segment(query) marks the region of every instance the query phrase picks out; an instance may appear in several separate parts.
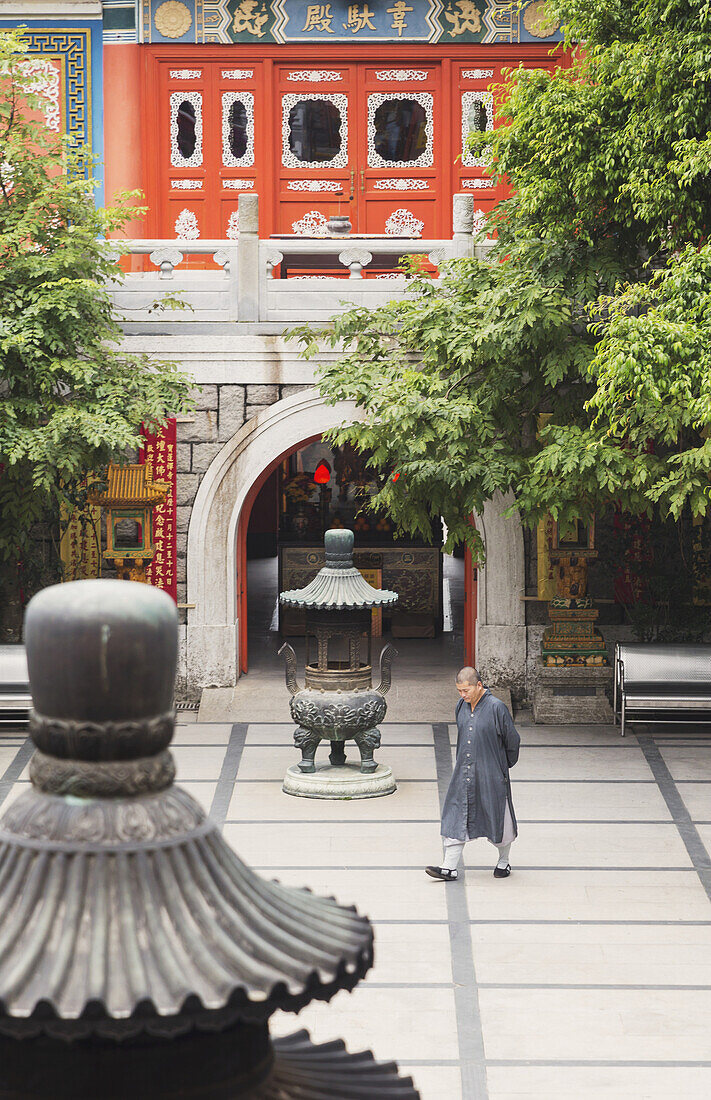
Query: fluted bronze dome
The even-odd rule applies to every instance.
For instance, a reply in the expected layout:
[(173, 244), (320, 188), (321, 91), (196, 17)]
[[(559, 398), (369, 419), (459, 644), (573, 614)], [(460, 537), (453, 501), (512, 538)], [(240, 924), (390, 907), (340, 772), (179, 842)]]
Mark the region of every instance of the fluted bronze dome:
[(325, 565), (305, 588), (282, 592), (279, 598), (282, 605), (308, 609), (329, 610), (352, 609), (367, 609), (392, 605), (398, 600), (398, 594), (392, 591), (372, 588), (353, 564), (354, 533), (347, 529), (330, 529), (324, 534)]
[(399, 1078), (396, 1065), (375, 1063), (369, 1054), (348, 1055), (341, 1043), (314, 1046), (305, 1033), (271, 1043), (267, 1020), (277, 1008), (296, 1012), (313, 999), (329, 1000), (338, 989), (351, 989), (373, 963), (373, 932), (368, 919), (334, 901), (261, 879), (237, 857), (193, 798), (173, 783), (173, 693), (177, 648), (177, 615), (171, 598), (152, 587), (125, 581), (81, 581), (45, 590), (31, 601), (26, 617), (26, 648), (35, 709), (30, 730), (37, 749), (31, 763), (32, 788), (11, 804), (0, 820), (0, 1096), (8, 1100), (231, 1100), (333, 1100), (338, 1096), (417, 1100), (410, 1078)]
[(26, 627), (27, 660), (36, 709), (31, 716), (31, 735), (38, 748), (31, 765), (32, 788), (13, 802), (0, 821), (0, 1034), (117, 1035), (178, 1032), (218, 1012), (224, 1019), (264, 1020), (277, 1009), (297, 1010), (314, 998), (327, 1000), (339, 989), (352, 987), (372, 964), (372, 930), (368, 920), (328, 899), (261, 879), (236, 856), (195, 800), (173, 784), (174, 765), (167, 746), (173, 735), (172, 693), (177, 651), (176, 607), (167, 595), (149, 586), (123, 581), (81, 581), (44, 590), (29, 605)]

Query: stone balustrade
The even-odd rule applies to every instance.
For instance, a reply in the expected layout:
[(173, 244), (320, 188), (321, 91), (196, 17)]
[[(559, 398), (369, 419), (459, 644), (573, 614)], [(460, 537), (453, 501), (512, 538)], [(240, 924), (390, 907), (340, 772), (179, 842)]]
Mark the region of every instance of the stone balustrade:
[[(397, 270), (401, 258), (410, 255), (425, 256), (437, 280), (440, 266), (449, 260), (471, 256), (475, 253), (473, 195), (454, 195), (454, 233), (450, 240), (431, 240), (384, 236), (358, 236), (311, 238), (288, 235), (259, 239), (258, 195), (242, 194), (239, 198), (239, 234), (236, 240), (132, 240), (115, 243), (119, 254), (147, 257), (154, 270), (127, 274), (124, 282), (112, 293), (116, 308), (126, 330), (184, 322), (273, 324), (320, 323), (353, 306), (377, 306), (408, 292), (408, 278)], [(183, 304), (169, 312), (155, 306), (168, 293)], [(190, 257), (202, 260), (202, 269), (182, 266)], [(477, 254), (484, 254), (491, 242), (476, 246)]]

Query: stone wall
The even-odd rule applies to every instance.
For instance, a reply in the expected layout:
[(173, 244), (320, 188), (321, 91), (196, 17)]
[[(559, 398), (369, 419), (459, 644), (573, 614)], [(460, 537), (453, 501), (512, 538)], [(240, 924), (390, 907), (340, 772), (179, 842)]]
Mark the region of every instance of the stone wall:
[[(240, 384), (206, 384), (195, 388), (193, 394), (196, 404), (194, 412), (179, 419), (177, 426), (177, 473), (176, 498), (177, 520), (177, 571), (178, 603), (185, 603), (187, 598), (187, 537), (193, 505), (201, 480), (224, 444), (249, 420), (277, 401), (305, 389), (305, 385), (264, 383), (244, 383)], [(184, 622), (184, 611), (180, 617)]]

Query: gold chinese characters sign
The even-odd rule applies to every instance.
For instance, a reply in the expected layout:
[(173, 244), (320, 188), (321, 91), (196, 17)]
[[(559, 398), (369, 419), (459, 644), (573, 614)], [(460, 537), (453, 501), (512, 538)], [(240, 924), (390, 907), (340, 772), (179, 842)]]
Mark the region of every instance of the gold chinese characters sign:
[[(550, 15), (542, 0), (404, 0), (368, 0), (354, 3), (342, 0), (318, 3), (307, 0), (165, 0), (158, 2), (142, 1), (142, 42), (213, 43), (288, 43), (314, 41), (344, 42), (348, 41), (446, 43), (518, 43), (561, 38), (559, 24)], [(127, 6), (120, 0), (106, 0), (110, 6)]]
[(70, 516), (66, 508), (62, 506), (60, 550), (64, 581), (99, 578), (101, 571), (101, 512), (99, 506), (88, 504), (83, 509), (75, 508)]
[(155, 509), (154, 526), (154, 540), (155, 552), (147, 568), (147, 580), (153, 585), (165, 591), (177, 602), (177, 542), (176, 509), (176, 422), (172, 417), (158, 436), (143, 432), (145, 440), (143, 458), (152, 480), (165, 486), (165, 496)]

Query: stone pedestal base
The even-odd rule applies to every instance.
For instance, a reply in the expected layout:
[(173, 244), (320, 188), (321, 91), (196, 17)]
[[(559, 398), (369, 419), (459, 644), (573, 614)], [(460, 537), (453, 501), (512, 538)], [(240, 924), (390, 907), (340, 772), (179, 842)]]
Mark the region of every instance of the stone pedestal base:
[(534, 722), (541, 724), (613, 724), (613, 711), (605, 690), (611, 690), (613, 670), (609, 667), (587, 667), (583, 666), (551, 667), (539, 665), (537, 672), (538, 679), (534, 694), (533, 707)]
[(333, 799), (358, 799), (382, 796), (393, 793), (397, 788), (391, 768), (380, 763), (372, 773), (362, 773), (358, 764), (348, 764), (336, 766), (324, 763), (317, 765), (314, 773), (303, 773), (296, 763), (288, 768), (283, 785), (283, 791), (291, 795), (310, 798)]

